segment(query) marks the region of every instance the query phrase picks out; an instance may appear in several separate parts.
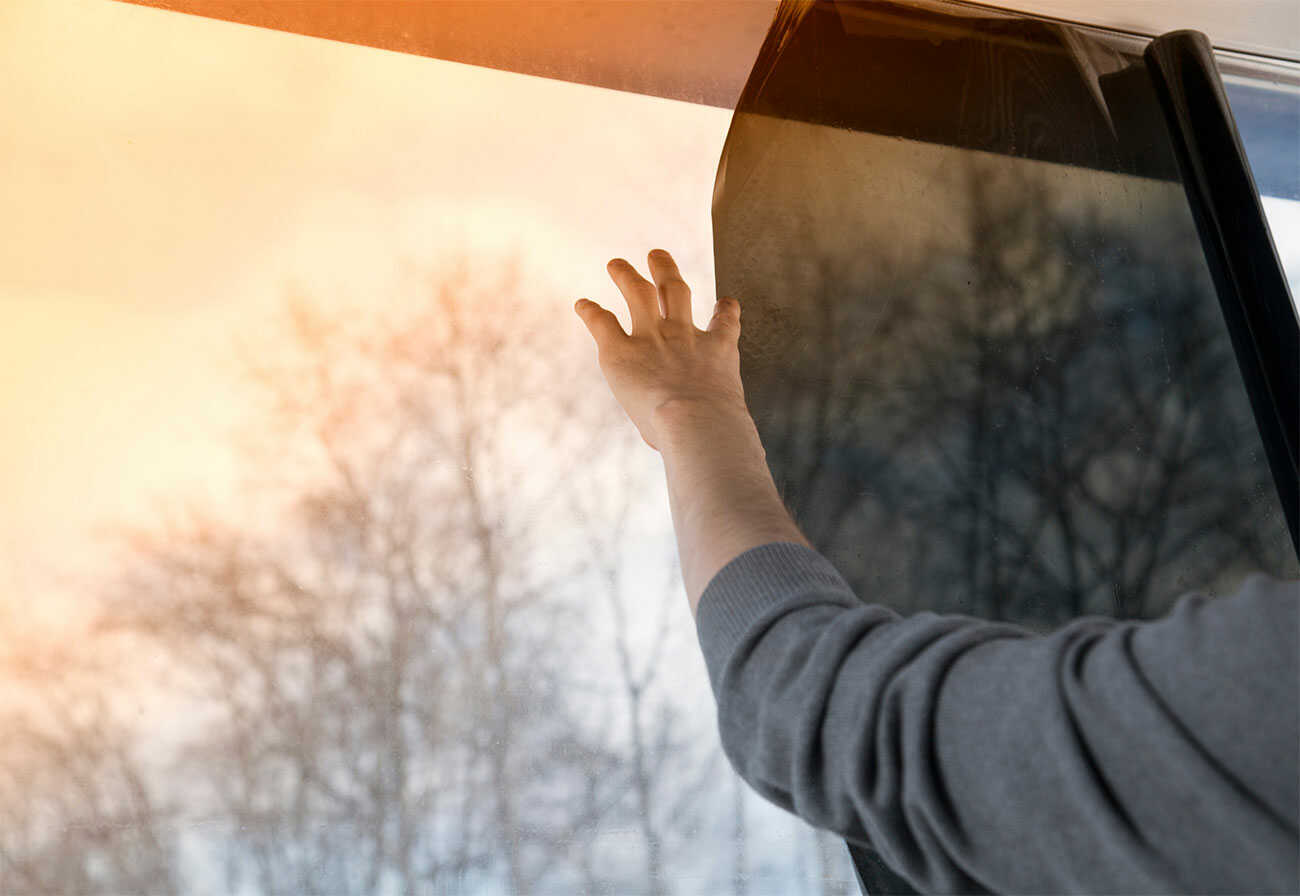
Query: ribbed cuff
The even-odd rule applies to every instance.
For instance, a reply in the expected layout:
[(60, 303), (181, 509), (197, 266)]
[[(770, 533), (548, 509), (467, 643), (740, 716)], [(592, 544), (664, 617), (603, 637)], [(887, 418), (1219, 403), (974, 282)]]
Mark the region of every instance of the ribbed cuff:
[(851, 603), (859, 602), (845, 580), (825, 557), (804, 545), (788, 542), (773, 542), (747, 550), (726, 564), (708, 583), (699, 600), (696, 617), (697, 634), (712, 681), (716, 684), (722, 666), (730, 656), (741, 638), (762, 615), (792, 598), (805, 598), (814, 594), (844, 598)]

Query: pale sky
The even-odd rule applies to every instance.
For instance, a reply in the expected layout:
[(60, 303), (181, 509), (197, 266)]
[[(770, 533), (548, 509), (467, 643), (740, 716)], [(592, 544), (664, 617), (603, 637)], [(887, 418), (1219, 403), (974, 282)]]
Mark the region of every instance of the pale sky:
[(257, 334), (293, 282), (323, 302), (356, 301), (379, 309), (396, 299), (395, 275), (403, 258), (426, 264), (461, 251), (522, 255), (537, 281), (534, 291), (564, 316), (584, 294), (617, 309), (603, 264), (617, 254), (641, 264), (650, 247), (670, 248), (695, 286), (697, 314), (713, 300), (709, 208), (716, 165), (729, 120), (724, 110), (494, 71), (100, 0), (6, 0), (0, 7), (0, 83), (6, 84), (6, 114), (0, 122), (0, 177), (7, 213), (0, 227), (0, 582), (11, 626), (54, 612), (44, 596), (92, 554), (91, 527), (121, 519), (149, 520), (177, 497), (195, 495), (219, 501), (234, 479), (227, 433), (242, 417), (229, 347), (239, 335)]

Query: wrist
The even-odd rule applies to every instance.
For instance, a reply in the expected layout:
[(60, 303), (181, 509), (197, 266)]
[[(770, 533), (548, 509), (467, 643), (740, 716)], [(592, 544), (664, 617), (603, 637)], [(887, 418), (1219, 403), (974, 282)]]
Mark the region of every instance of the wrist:
[(756, 457), (765, 461), (765, 453), (754, 422), (742, 400), (672, 398), (658, 405), (651, 414), (659, 448), (666, 461), (681, 453), (723, 453), (737, 459)]

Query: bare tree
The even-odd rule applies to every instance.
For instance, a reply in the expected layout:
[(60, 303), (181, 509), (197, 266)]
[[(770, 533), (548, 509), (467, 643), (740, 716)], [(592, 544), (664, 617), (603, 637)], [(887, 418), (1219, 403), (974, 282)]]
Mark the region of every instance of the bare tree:
[(849, 870), (847, 864), (845, 844), (827, 831), (816, 829), (814, 835), (818, 861), (818, 874), (820, 881), (820, 896), (849, 896), (852, 886), (846, 874)]
[[(881, 267), (868, 246), (825, 252), (810, 266), (779, 277), (782, 304), (748, 309), (747, 387), (776, 476), (803, 527), (865, 593), (908, 609), (970, 612), (1047, 626), (1086, 612), (1156, 616), (1182, 591), (1253, 569), (1292, 569), (1279, 516), (1260, 500), (1271, 488), (1265, 467), (1253, 457), (1254, 424), (1182, 196), (1173, 185), (1143, 186), (1144, 217), (1136, 224), (1010, 165), (970, 164), (951, 184), (960, 235), (917, 250), (918, 263)], [(808, 221), (802, 244), (817, 246), (821, 233)]]
[[(114, 624), (167, 645), (217, 717), (189, 754), (189, 768), (208, 778), (213, 802), (227, 818), (231, 863), (249, 872), (262, 892), (374, 892), (380, 888), (474, 890), (492, 878), (525, 895), (543, 881), (578, 874), (574, 857), (621, 796), (616, 770), (622, 760), (579, 717), (567, 685), (578, 626), (566, 595), (580, 568), (549, 551), (547, 520), (573, 483), (565, 452), (589, 437), (572, 411), (564, 353), (541, 341), (554, 338), (553, 326), (519, 300), (511, 277), (476, 290), (464, 271), (436, 283), (434, 301), (407, 319), (360, 321), (315, 315), (299, 304), (289, 318), (295, 349), (257, 372), (271, 403), (265, 438), (281, 461), (263, 467), (291, 497), (289, 516), (263, 533), (199, 517), (177, 531), (137, 537), (132, 575), (119, 588)], [(286, 480), (286, 458), (302, 473)]]
[[(693, 654), (694, 642), (673, 543), (642, 545), (647, 527), (667, 537), (666, 496), (657, 494), (647, 509), (647, 497), (663, 489), (662, 474), (636, 432), (616, 408), (605, 424), (607, 451), (599, 462), (585, 467), (583, 486), (570, 495), (577, 516), (582, 522), (590, 571), (592, 596), (607, 612), (606, 627), (593, 631), (594, 640), (608, 640), (613, 659), (611, 679), (627, 732), (621, 740), (629, 788), (628, 815), (639, 835), (646, 893), (659, 894), (671, 891), (670, 869), (696, 844), (688, 833), (711, 808), (713, 770), (717, 767), (718, 751), (712, 731), (695, 731), (681, 714), (682, 695), (667, 689), (665, 670), (681, 662), (673, 653), (683, 646)], [(651, 566), (650, 574), (631, 568), (638, 565)]]
[(55, 894), (105, 892), (179, 893), (172, 810), (163, 804), (138, 740), (110, 701), (113, 670), (67, 651), (43, 649), (14, 656), (0, 672), (10, 686), (0, 727), (5, 736), (0, 741), (0, 892), (16, 894)]
[(731, 840), (733, 847), (732, 888), (733, 896), (745, 896), (748, 892), (748, 834), (745, 807), (745, 797), (747, 785), (738, 776), (733, 776), (732, 787), (732, 807), (733, 827)]

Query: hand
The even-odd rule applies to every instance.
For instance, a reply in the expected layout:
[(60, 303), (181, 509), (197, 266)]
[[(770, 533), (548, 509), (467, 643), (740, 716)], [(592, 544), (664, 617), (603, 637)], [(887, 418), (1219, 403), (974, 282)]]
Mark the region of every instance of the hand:
[(690, 288), (683, 280), (669, 252), (655, 249), (648, 254), (649, 270), (654, 282), (644, 279), (628, 261), (620, 259), (611, 260), (606, 268), (627, 302), (632, 320), (632, 334), (626, 333), (612, 312), (587, 299), (580, 299), (574, 307), (597, 343), (600, 367), (614, 395), (650, 446), (661, 451), (669, 419), (706, 420), (714, 416), (749, 421), (739, 369), (740, 305), (734, 298), (720, 298), (705, 331), (697, 329), (692, 322)]

